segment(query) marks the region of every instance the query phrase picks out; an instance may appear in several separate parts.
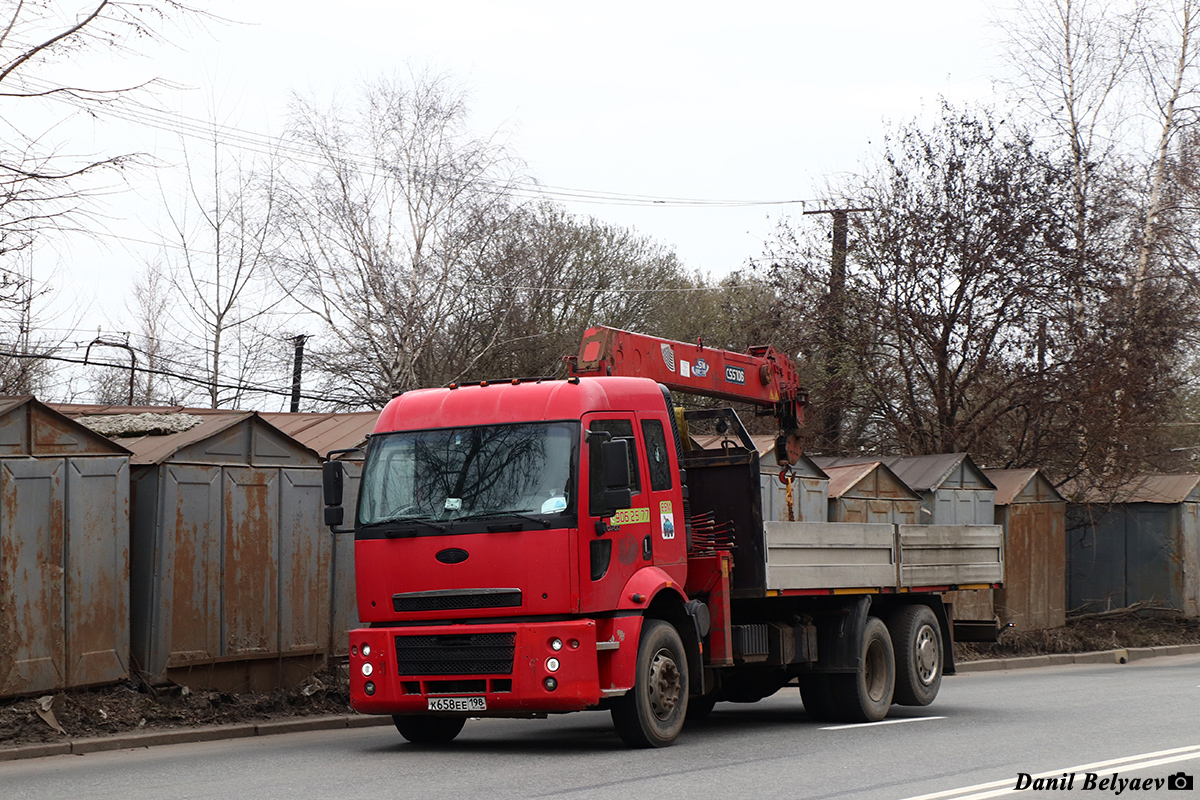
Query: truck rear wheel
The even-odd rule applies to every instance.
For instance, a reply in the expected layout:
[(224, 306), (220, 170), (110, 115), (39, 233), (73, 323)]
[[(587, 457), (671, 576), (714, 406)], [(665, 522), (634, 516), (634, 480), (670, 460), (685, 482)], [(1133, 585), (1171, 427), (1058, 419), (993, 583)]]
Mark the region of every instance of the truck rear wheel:
[(942, 676), (943, 645), (940, 628), (936, 617), (931, 609), (924, 605), (917, 604), (903, 607), (890, 618), (888, 626), (895, 653), (896, 663), (896, 677), (895, 702), (902, 705), (923, 706), (933, 702), (939, 690)]
[(896, 684), (896, 668), (892, 641), (886, 625), (878, 617), (867, 617), (860, 646), (860, 665), (854, 674), (835, 674), (830, 676), (832, 690), (840, 719), (849, 722), (870, 722), (882, 720), (886, 715), (892, 702)]
[(451, 741), (462, 731), (467, 717), (446, 717), (427, 715), (393, 715), (393, 721), (399, 733), (410, 742), (418, 744), (443, 744)]
[(630, 747), (660, 747), (672, 744), (682, 728), (687, 714), (689, 686), (687, 660), (682, 640), (673, 626), (661, 620), (646, 619), (644, 623), (639, 645), (634, 687), (614, 704), (611, 712), (613, 721), (620, 738)]

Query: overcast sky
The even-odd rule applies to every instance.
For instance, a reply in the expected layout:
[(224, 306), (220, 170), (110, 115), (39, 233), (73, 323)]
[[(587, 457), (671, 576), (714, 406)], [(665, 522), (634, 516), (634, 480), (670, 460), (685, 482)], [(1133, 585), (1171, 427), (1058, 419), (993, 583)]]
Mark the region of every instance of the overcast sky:
[[(474, 124), (479, 132), (501, 131), (542, 185), (584, 193), (588, 201), (567, 203), (571, 210), (627, 226), (674, 248), (687, 266), (720, 276), (759, 255), (776, 217), (802, 208), (777, 202), (817, 199), (827, 178), (855, 168), (892, 121), (907, 120), (934, 106), (942, 95), (954, 101), (990, 99), (997, 68), (996, 31), (988, 25), (990, 3), (974, 0), (823, 2), (609, 2), (603, 3), (363, 0), (215, 0), (212, 10), (239, 23), (175, 33), (175, 46), (122, 66), (132, 75), (160, 75), (192, 89), (159, 99), (184, 114), (274, 136), (281, 132), (289, 92), (353, 91), (356, 82), (412, 66), (446, 72), (469, 87)], [(161, 201), (153, 177), (145, 178), (136, 196), (113, 202), (112, 234), (102, 250), (78, 243), (38, 253), (40, 274), (55, 264), (84, 295), (100, 300), (85, 322), (119, 311), (138, 262), (153, 257), (153, 248), (129, 240), (150, 239)], [(178, 135), (151, 129), (131, 137), (129, 149), (155, 151), (167, 163), (178, 163)], [(761, 203), (746, 207), (699, 207), (598, 200), (608, 194)]]

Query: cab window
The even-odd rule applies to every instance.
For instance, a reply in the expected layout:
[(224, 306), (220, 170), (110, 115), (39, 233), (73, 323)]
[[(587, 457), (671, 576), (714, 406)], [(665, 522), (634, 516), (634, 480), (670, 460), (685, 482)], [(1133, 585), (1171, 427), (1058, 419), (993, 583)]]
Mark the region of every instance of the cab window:
[(642, 420), (641, 425), (646, 448), (646, 455), (652, 491), (664, 491), (672, 488), (672, 479), (666, 438), (663, 424), (660, 420), (652, 419)]
[[(628, 443), (629, 467), (632, 478), (631, 487), (635, 495), (640, 492), (640, 476), (636, 443), (632, 421), (625, 419), (599, 419), (588, 422), (588, 430), (597, 432), (601, 431), (608, 432), (615, 439), (626, 439)], [(589, 448), (589, 509), (592, 516), (600, 516), (602, 512), (605, 487), (601, 476), (602, 470), (598, 448)]]

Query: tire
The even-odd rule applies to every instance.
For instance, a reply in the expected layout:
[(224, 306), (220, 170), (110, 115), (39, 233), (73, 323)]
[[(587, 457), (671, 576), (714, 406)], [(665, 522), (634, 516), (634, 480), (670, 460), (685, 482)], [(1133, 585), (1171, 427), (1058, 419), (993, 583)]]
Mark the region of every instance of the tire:
[(896, 682), (896, 668), (892, 641), (886, 625), (878, 617), (868, 617), (860, 644), (860, 667), (852, 674), (831, 674), (831, 685), (839, 719), (846, 722), (872, 722), (882, 720), (886, 715), (892, 703)]
[(613, 705), (611, 713), (618, 735), (629, 746), (642, 748), (669, 746), (680, 733), (687, 715), (689, 685), (687, 659), (682, 640), (674, 627), (664, 621), (649, 619), (644, 621), (639, 645), (634, 687)]
[(398, 731), (407, 741), (417, 744), (443, 744), (451, 742), (462, 731), (467, 717), (449, 717), (426, 715), (393, 715), (393, 721)]
[(825, 674), (804, 675), (799, 678), (799, 690), (805, 710), (812, 719), (823, 722), (837, 721), (839, 717), (831, 685), (830, 676)]
[(937, 696), (942, 678), (943, 644), (939, 623), (933, 611), (928, 606), (916, 604), (902, 607), (889, 619), (888, 628), (895, 652), (896, 674), (895, 702), (900, 705), (923, 706), (930, 704)]

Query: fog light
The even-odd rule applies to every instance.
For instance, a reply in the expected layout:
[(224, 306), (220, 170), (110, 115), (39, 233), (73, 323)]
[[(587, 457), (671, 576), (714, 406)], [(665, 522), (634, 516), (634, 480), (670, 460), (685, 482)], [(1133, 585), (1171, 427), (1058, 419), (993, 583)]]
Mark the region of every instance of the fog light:
[(572, 639), (568, 642), (571, 649), (578, 649), (580, 642), (576, 639)]
[(359, 655), (358, 654), (358, 648), (355, 644), (355, 646), (352, 646), (351, 654), (355, 656)]
[(557, 672), (560, 666), (559, 660), (555, 658), (548, 658), (545, 665), (547, 670), (551, 672)]
[(371, 696), (376, 692), (376, 687), (374, 683), (370, 681), (366, 681), (364, 688), (365, 694)]
[(555, 678), (551, 677), (546, 677), (543, 682), (546, 690), (550, 691), (554, 691), (557, 687), (557, 682)]
[(369, 657), (371, 653), (371, 649), (369, 644), (363, 644), (361, 650), (363, 657)]
[(555, 651), (559, 651), (563, 648), (563, 644), (560, 638), (553, 638), (550, 643), (551, 648)]
[(362, 666), (362, 674), (366, 677), (372, 676), (373, 671), (373, 665), (369, 662), (365, 662)]

